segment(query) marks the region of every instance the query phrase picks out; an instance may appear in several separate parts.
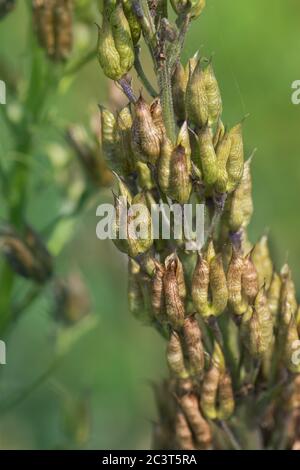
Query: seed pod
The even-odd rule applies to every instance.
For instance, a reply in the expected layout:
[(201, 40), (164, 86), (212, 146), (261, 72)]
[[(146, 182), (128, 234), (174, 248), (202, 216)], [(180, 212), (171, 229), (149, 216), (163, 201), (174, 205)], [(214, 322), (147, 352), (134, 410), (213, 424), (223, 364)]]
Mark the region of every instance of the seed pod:
[(246, 312), (248, 305), (247, 299), (245, 299), (243, 294), (242, 287), (242, 278), (244, 267), (244, 260), (239, 251), (232, 248), (232, 257), (229, 266), (227, 274), (227, 280), (229, 299), (228, 297), (229, 304), (233, 312), (237, 315), (242, 315)]
[(168, 343), (167, 350), (167, 360), (170, 371), (175, 378), (181, 379), (185, 379), (189, 377), (189, 375), (184, 362), (184, 357), (181, 343), (179, 335), (174, 331), (171, 334), (170, 339)]
[(173, 151), (173, 146), (169, 139), (165, 135), (162, 140), (161, 147), (161, 154), (158, 163), (158, 180), (161, 191), (166, 194), (169, 188), (170, 184), (170, 171), (171, 159)]
[(205, 126), (199, 131), (198, 136), (200, 165), (201, 172), (204, 182), (208, 186), (212, 186), (216, 182), (217, 176), (217, 161), (212, 139), (212, 135), (211, 130), (208, 126)]
[(165, 304), (164, 303), (164, 295), (163, 280), (165, 269), (161, 264), (156, 261), (155, 264), (155, 271), (152, 280), (152, 307), (154, 314), (158, 321), (162, 321), (162, 316), (164, 313)]
[(243, 174), (244, 162), (243, 135), (242, 137), (242, 124), (240, 123), (230, 130), (229, 137), (231, 142), (231, 146), (227, 164), (228, 182), (226, 190), (230, 193), (235, 190), (237, 186), (241, 180)]
[(295, 319), (292, 318), (288, 327), (286, 336), (284, 346), (283, 356), (284, 362), (287, 368), (291, 373), (298, 374), (300, 373), (300, 353), (299, 355), (300, 340)]
[(116, 144), (118, 139), (118, 136), (116, 132), (116, 120), (113, 113), (104, 107), (100, 105), (101, 129), (101, 139), (102, 149), (104, 153), (104, 156), (110, 168), (118, 173), (123, 174), (123, 169), (120, 163), (119, 152)]
[(206, 125), (208, 121), (208, 103), (205, 86), (205, 76), (200, 64), (200, 60), (199, 60), (193, 72), (190, 66), (189, 77), (186, 93), (186, 109), (187, 115), (192, 123), (200, 128)]
[(135, 162), (135, 166), (138, 176), (138, 184), (142, 191), (149, 191), (154, 188), (155, 184), (154, 184), (152, 176), (151, 171), (148, 165), (142, 162), (138, 161), (139, 162)]
[(133, 260), (129, 258), (128, 265), (128, 301), (129, 309), (133, 316), (138, 319), (142, 319), (141, 316), (145, 310), (144, 300), (142, 291), (139, 280), (140, 268), (138, 264)]
[(269, 288), (273, 273), (273, 265), (270, 254), (268, 244), (268, 240), (267, 236), (263, 236), (257, 243), (254, 248), (252, 254), (252, 260), (257, 270), (259, 278), (259, 287), (265, 286), (266, 290)]
[(221, 376), (219, 383), (218, 396), (219, 407), (218, 408), (218, 420), (228, 420), (232, 415), (234, 411), (234, 406), (235, 406), (233, 393), (232, 382), (229, 373), (226, 373)]
[(248, 299), (251, 303), (255, 299), (259, 291), (258, 276), (257, 271), (251, 259), (251, 255), (248, 255), (244, 261), (242, 276), (242, 289), (244, 294)]
[[(129, 211), (128, 218), (128, 242), (129, 250), (128, 252), (129, 256), (134, 257), (146, 252), (150, 249), (153, 243), (152, 221), (150, 213), (147, 206), (147, 202), (144, 193), (137, 193), (132, 200), (132, 204)], [(135, 209), (132, 213), (133, 207)]]
[(157, 98), (151, 103), (150, 107), (150, 111), (152, 118), (152, 120), (155, 126), (158, 130), (161, 138), (165, 135), (166, 132), (164, 124), (161, 103), (159, 98)]
[(211, 62), (204, 70), (204, 81), (208, 104), (208, 125), (210, 126), (216, 123), (219, 119), (222, 113), (222, 102), (220, 90), (214, 72)]
[(255, 300), (254, 307), (249, 307), (246, 313), (243, 317), (242, 330), (242, 336), (244, 336), (246, 346), (253, 357), (263, 357), (263, 355), (271, 346), (273, 339), (273, 322), (271, 314), (268, 308), (267, 300), (263, 289), (261, 289), (258, 294)]
[(191, 376), (199, 376), (202, 372), (204, 368), (204, 350), (202, 342), (202, 336), (200, 328), (198, 323), (195, 317), (189, 317), (185, 319), (183, 330), (183, 335), (185, 348), (188, 360), (189, 367), (189, 371)]
[(132, 1), (128, 0), (122, 0), (123, 9), (130, 28), (132, 40), (135, 45), (138, 43), (141, 35), (141, 27), (139, 22), (133, 10), (133, 8)]
[(250, 221), (253, 211), (252, 190), (251, 171), (250, 173), (251, 158), (246, 161), (244, 168), (243, 175), (240, 182), (235, 190), (230, 196), (227, 200), (225, 211), (223, 219), (226, 224), (228, 228), (231, 232), (238, 232), (242, 228), (246, 228)]
[(209, 264), (201, 254), (199, 253), (197, 262), (193, 276), (192, 283), (192, 296), (194, 305), (198, 313), (203, 316), (206, 317), (210, 316), (210, 307), (208, 299), (209, 277)]
[(210, 368), (205, 374), (200, 397), (201, 408), (206, 417), (213, 420), (217, 419), (218, 415), (217, 404), (217, 397), (219, 384), (221, 376), (225, 370), (225, 362), (223, 354), (221, 348), (215, 340), (213, 355), (212, 356)]
[(211, 260), (210, 267), (210, 285), (212, 296), (212, 308), (211, 313), (215, 316), (219, 316), (225, 309), (227, 305), (228, 297), (228, 293), (226, 277), (223, 266), (222, 257), (221, 253)]
[(216, 149), (218, 145), (222, 140), (225, 134), (225, 127), (221, 119), (219, 119), (217, 125), (213, 139), (214, 148)]
[(281, 270), (281, 282), (282, 284), (280, 296), (280, 323), (283, 328), (287, 328), (290, 324), (292, 320), (295, 316), (297, 311), (296, 289), (293, 281), (291, 271), (288, 265), (286, 263)]
[(169, 187), (166, 193), (167, 195), (179, 203), (183, 204), (188, 203), (192, 187), (190, 176), (190, 161), (183, 146), (179, 144), (174, 150), (171, 155)]
[(172, 78), (172, 90), (174, 110), (178, 120), (180, 121), (184, 121), (186, 117), (185, 106), (185, 97), (188, 79), (188, 75), (180, 62), (178, 62), (175, 67), (175, 69)]
[(175, 253), (174, 253), (170, 255), (165, 259), (165, 266), (167, 266), (171, 263), (174, 263), (175, 269), (176, 280), (177, 280), (179, 295), (183, 301), (186, 297), (186, 288), (184, 274), (183, 267), (181, 262), (177, 254)]
[(118, 146), (118, 165), (121, 169), (122, 175), (127, 176), (134, 172), (135, 166), (134, 158), (131, 146), (131, 135), (132, 119), (131, 112), (129, 106), (127, 106), (118, 113), (116, 120), (115, 136)]
[(180, 399), (180, 405), (182, 409), (192, 431), (197, 449), (205, 450), (211, 448), (212, 442), (212, 433), (209, 425), (207, 421), (203, 417), (199, 408), (197, 396), (192, 393), (183, 395)]
[(2, 19), (15, 8), (16, 0), (0, 0), (0, 19)]
[(280, 303), (281, 283), (281, 279), (279, 275), (274, 271), (270, 285), (270, 286), (267, 292), (267, 298), (269, 309), (272, 315), (275, 324), (277, 324)]
[(231, 140), (228, 133), (226, 132), (223, 137), (219, 142), (216, 149), (217, 161), (217, 177), (216, 181), (215, 186), (216, 191), (220, 193), (224, 193), (227, 191), (228, 183), (228, 178), (227, 165), (229, 157), (231, 146)]
[(98, 59), (101, 67), (105, 75), (113, 80), (118, 80), (123, 76), (125, 72), (121, 67), (120, 61), (120, 57), (116, 47), (111, 26), (107, 18), (103, 20), (102, 28), (99, 28), (98, 39)]
[(145, 163), (149, 162), (154, 164), (160, 155), (160, 143), (161, 141), (160, 132), (154, 124), (151, 113), (150, 108), (141, 95), (135, 106), (135, 112), (136, 112), (132, 128), (132, 147), (137, 159)]
[(196, 18), (199, 17), (205, 7), (206, 3), (206, 0), (171, 0), (171, 3), (175, 12), (179, 15), (185, 13), (190, 13), (192, 18)]
[(110, 22), (113, 34), (114, 42), (117, 51), (119, 55), (120, 63), (121, 70), (123, 71), (123, 75), (129, 71), (133, 65), (134, 61), (134, 51), (130, 27), (127, 20), (125, 15), (121, 4), (117, 4), (110, 17)]
[(89, 314), (91, 313), (91, 302), (89, 293), (81, 277), (81, 276), (74, 274), (68, 278), (63, 280), (56, 280), (54, 284), (54, 316), (56, 320), (65, 324), (66, 325), (72, 325), (78, 322)]
[(175, 422), (175, 433), (176, 445), (176, 449), (183, 450), (195, 450), (195, 446), (193, 440), (193, 436), (184, 413), (179, 409), (178, 409), (176, 413)]
[(180, 330), (184, 323), (185, 310), (183, 302), (180, 296), (178, 282), (176, 277), (176, 273), (177, 265), (175, 260), (171, 258), (168, 262), (165, 267), (165, 274), (163, 280), (164, 285), (165, 299), (167, 320), (174, 330)]

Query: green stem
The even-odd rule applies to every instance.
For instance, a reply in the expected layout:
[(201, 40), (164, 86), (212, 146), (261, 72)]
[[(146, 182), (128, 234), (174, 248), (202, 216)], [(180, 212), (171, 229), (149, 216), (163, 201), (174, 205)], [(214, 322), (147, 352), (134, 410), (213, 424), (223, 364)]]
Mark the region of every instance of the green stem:
[(139, 55), (140, 53), (140, 46), (136, 46), (135, 49), (135, 59), (134, 66), (136, 70), (138, 76), (142, 83), (145, 87), (147, 91), (150, 95), (151, 97), (156, 98), (158, 94), (156, 90), (153, 87), (151, 83), (148, 79), (145, 73), (141, 64)]

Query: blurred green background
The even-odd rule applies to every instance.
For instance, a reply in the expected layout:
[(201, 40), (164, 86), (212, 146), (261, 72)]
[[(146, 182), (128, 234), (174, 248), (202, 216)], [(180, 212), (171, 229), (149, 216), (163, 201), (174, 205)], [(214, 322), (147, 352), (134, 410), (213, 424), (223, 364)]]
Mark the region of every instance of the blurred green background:
[[(150, 444), (151, 428), (155, 413), (151, 382), (163, 377), (166, 372), (164, 361), (164, 344), (155, 332), (140, 325), (128, 315), (126, 292), (126, 263), (110, 242), (97, 241), (95, 234), (97, 205), (110, 197), (109, 191), (104, 191), (75, 226), (72, 238), (56, 260), (56, 271), (62, 275), (73, 269), (80, 270), (91, 291), (94, 312), (99, 320), (98, 326), (80, 339), (50, 379), (45, 381), (21, 403), (0, 416), (0, 448), (51, 449), (67, 445), (62, 416), (64, 392), (73, 397), (86, 393), (91, 398), (92, 434), (85, 447), (103, 449), (147, 448)], [(207, 6), (201, 18), (192, 25), (183, 55), (184, 62), (198, 50), (208, 56), (213, 55), (216, 74), (222, 91), (225, 122), (231, 125), (249, 113), (244, 132), (247, 156), (257, 147), (253, 168), (255, 212), (250, 228), (252, 242), (268, 230), (275, 259), (278, 267), (287, 259), (292, 267), (296, 283), (300, 286), (300, 219), (298, 219), (300, 174), (300, 107), (291, 103), (291, 83), (300, 78), (299, 46), (299, 28), (300, 4), (298, 0), (207, 0)], [(0, 398), (21, 390), (41, 375), (51, 361), (53, 332), (54, 327), (50, 315), (50, 303), (47, 294), (25, 313), (10, 336), (7, 348), (7, 365), (0, 367)], [(54, 118), (63, 124), (71, 122), (88, 123), (90, 112), (97, 110), (97, 104), (106, 100), (108, 83), (95, 60), (78, 74), (64, 95), (50, 103)], [(43, 128), (40, 135), (35, 136), (38, 142), (37, 160), (32, 169), (32, 184), (34, 188), (26, 216), (35, 227), (42, 229), (60, 209), (61, 199), (48, 180), (47, 148), (44, 139), (57, 145), (62, 138)], [(0, 24), (0, 61), (7, 63), (16, 76), (26, 74), (26, 41), (28, 22), (23, 1), (19, 1), (17, 9)], [(12, 145), (5, 137), (5, 130), (2, 122), (0, 140), (1, 160), (9, 157)], [(89, 35), (91, 44), (96, 42), (96, 29), (92, 26)]]

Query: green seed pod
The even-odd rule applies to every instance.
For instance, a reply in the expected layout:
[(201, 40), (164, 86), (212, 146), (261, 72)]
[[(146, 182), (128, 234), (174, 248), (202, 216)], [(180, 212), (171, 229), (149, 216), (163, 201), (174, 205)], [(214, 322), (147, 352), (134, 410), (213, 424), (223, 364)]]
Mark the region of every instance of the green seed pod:
[(202, 415), (199, 407), (197, 395), (193, 393), (189, 393), (184, 395), (180, 399), (180, 405), (188, 422), (193, 434), (195, 440), (196, 448), (200, 450), (206, 450), (211, 448), (212, 444), (212, 433), (209, 425)]
[(198, 323), (195, 317), (189, 317), (185, 319), (183, 328), (183, 332), (184, 344), (189, 366), (188, 369), (191, 376), (200, 376), (204, 368), (204, 350), (202, 342), (202, 336), (200, 328)]
[(170, 339), (168, 343), (167, 350), (167, 360), (170, 371), (173, 376), (179, 379), (188, 379), (189, 375), (184, 363), (184, 357), (181, 343), (179, 335), (174, 330), (171, 334)]
[(172, 78), (172, 90), (174, 110), (178, 120), (180, 121), (184, 121), (186, 117), (185, 104), (185, 97), (188, 79), (188, 75), (185, 70), (185, 69), (179, 61), (176, 65)]
[(121, 4), (117, 4), (110, 17), (110, 23), (112, 30), (114, 41), (115, 47), (119, 55), (120, 63), (121, 70), (123, 71), (122, 75), (128, 72), (132, 67), (134, 63), (134, 50), (130, 27), (127, 20), (125, 15)]
[(242, 335), (245, 339), (245, 343), (251, 355), (255, 357), (263, 357), (264, 353), (270, 348), (273, 340), (273, 320), (269, 310), (264, 290), (261, 288), (255, 300), (254, 307), (249, 307), (246, 313), (243, 317), (242, 328)]
[(213, 353), (209, 370), (205, 374), (201, 392), (200, 400), (201, 408), (205, 416), (209, 419), (216, 420), (218, 417), (217, 401), (218, 395), (218, 391), (220, 379), (222, 375), (225, 371), (225, 362), (223, 354), (221, 349), (217, 342), (215, 341)]
[(16, 0), (1, 0), (0, 3), (0, 19), (2, 19), (15, 8)]
[(251, 158), (245, 162), (242, 179), (235, 190), (227, 200), (223, 219), (228, 228), (231, 232), (238, 232), (242, 228), (246, 228), (248, 225), (252, 216), (253, 210), (252, 191), (251, 170), (250, 172)]
[(231, 140), (228, 133), (225, 133), (222, 139), (218, 143), (216, 150), (218, 171), (217, 172), (217, 179), (215, 184), (215, 188), (219, 193), (223, 193), (227, 192), (228, 182), (229, 176), (228, 178), (227, 165), (228, 161), (231, 147)]
[(217, 316), (223, 313), (227, 305), (228, 297), (228, 293), (226, 277), (223, 266), (222, 256), (223, 255), (219, 254), (211, 261), (210, 266), (210, 285), (212, 296), (212, 315)]
[(206, 3), (206, 0), (171, 0), (171, 3), (175, 12), (179, 15), (185, 13), (190, 13), (192, 19), (193, 18), (194, 19), (199, 17), (205, 7)]
[(175, 331), (181, 329), (184, 323), (185, 311), (184, 304), (180, 296), (179, 287), (176, 275), (177, 265), (176, 261), (174, 259), (170, 259), (167, 263), (165, 267), (165, 272), (163, 280), (165, 296), (166, 314), (168, 323), (169, 323)]
[(125, 73), (121, 67), (120, 58), (119, 54), (116, 48), (112, 30), (111, 26), (107, 18), (104, 18), (102, 28), (99, 28), (98, 37), (98, 59), (101, 67), (105, 75), (113, 80), (119, 80)]
[(235, 405), (233, 391), (231, 378), (229, 373), (226, 373), (221, 376), (219, 383), (218, 396), (218, 404), (219, 402), (218, 411), (218, 420), (228, 420), (233, 414)]
[(164, 267), (159, 263), (155, 260), (155, 271), (152, 280), (152, 307), (154, 314), (158, 321), (163, 321), (165, 312), (164, 294), (163, 279), (165, 271)]
[[(136, 256), (146, 252), (150, 249), (153, 243), (152, 221), (150, 212), (148, 208), (146, 198), (144, 193), (137, 193), (132, 200), (131, 210), (134, 206), (139, 207), (136, 215), (135, 210), (132, 216), (130, 213), (128, 216), (128, 222), (129, 226), (128, 230), (129, 256), (136, 257)], [(131, 234), (130, 231), (130, 225), (131, 221), (136, 220), (138, 219), (138, 231)], [(135, 234), (139, 238), (134, 239)], [(141, 208), (142, 212), (139, 212)], [(141, 234), (141, 237), (138, 235)]]
[(162, 140), (161, 147), (161, 152), (160, 157), (158, 161), (158, 180), (161, 191), (166, 194), (169, 188), (170, 182), (170, 171), (171, 159), (173, 151), (173, 146), (169, 139), (165, 135)]
[(235, 190), (241, 179), (243, 174), (244, 162), (243, 135), (242, 137), (242, 125), (241, 123), (236, 126), (230, 130), (229, 134), (229, 138), (231, 142), (231, 146), (227, 164), (228, 182), (226, 190), (230, 193)]
[(141, 35), (141, 27), (139, 22), (133, 10), (132, 1), (130, 0), (122, 0), (123, 9), (130, 28), (132, 40), (135, 45), (138, 43)]
[(219, 119), (222, 113), (222, 102), (220, 90), (214, 72), (211, 62), (204, 70), (204, 81), (208, 104), (208, 125), (210, 126), (216, 123)]
[(200, 168), (204, 183), (208, 186), (212, 186), (216, 182), (217, 176), (217, 161), (212, 139), (212, 135), (211, 130), (208, 126), (205, 126), (199, 131), (198, 136), (199, 148)]
[(176, 445), (176, 449), (183, 450), (195, 450), (195, 446), (193, 440), (193, 436), (184, 413), (179, 409), (178, 409), (176, 413), (175, 422), (175, 433)]
[(146, 163), (148, 162), (154, 165), (160, 154), (161, 135), (159, 130), (154, 124), (151, 113), (150, 108), (141, 95), (135, 106), (135, 112), (136, 112), (132, 128), (132, 147), (138, 161), (139, 160)]
[(134, 158), (131, 146), (131, 135), (132, 119), (131, 112), (129, 106), (127, 106), (118, 113), (116, 120), (116, 127), (115, 132), (116, 138), (118, 145), (119, 165), (122, 169), (122, 175), (127, 176), (134, 172), (135, 168)]
[(244, 260), (240, 253), (236, 250), (232, 248), (232, 255), (227, 274), (228, 298), (229, 305), (234, 314), (239, 315), (243, 315), (247, 311), (248, 305), (248, 301), (245, 297), (242, 288), (242, 279), (244, 268)]
[(198, 62), (193, 72), (190, 66), (189, 78), (187, 86), (186, 95), (186, 109), (187, 115), (190, 121), (198, 127), (200, 128), (206, 125), (208, 121), (208, 103), (206, 91), (205, 86), (205, 75), (202, 69), (200, 63), (199, 59)]
[(273, 265), (270, 254), (268, 244), (268, 240), (267, 236), (263, 236), (256, 244), (253, 250), (252, 255), (252, 260), (257, 270), (259, 278), (259, 287), (265, 286), (266, 290), (269, 288), (273, 273)]
[(129, 258), (128, 265), (128, 301), (129, 309), (133, 316), (138, 319), (144, 319), (140, 317), (144, 314), (145, 308), (143, 294), (140, 284), (139, 280), (140, 268), (138, 264), (133, 260)]
[(272, 315), (275, 324), (277, 324), (280, 304), (281, 283), (281, 279), (279, 275), (274, 271), (270, 285), (270, 286), (267, 292), (267, 298), (269, 309)]

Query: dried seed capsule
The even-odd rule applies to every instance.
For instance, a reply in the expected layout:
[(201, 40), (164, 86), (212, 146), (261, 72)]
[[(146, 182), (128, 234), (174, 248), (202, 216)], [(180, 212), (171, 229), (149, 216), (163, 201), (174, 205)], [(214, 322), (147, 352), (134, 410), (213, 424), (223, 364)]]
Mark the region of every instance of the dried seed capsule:
[(198, 135), (200, 168), (204, 183), (208, 186), (212, 186), (216, 182), (217, 176), (217, 161), (213, 143), (211, 130), (208, 126), (204, 126), (199, 132)]
[[(232, 255), (227, 274), (227, 280), (229, 299), (228, 297), (229, 304), (233, 312), (237, 315), (243, 315), (247, 311), (248, 305), (248, 300), (245, 296), (246, 293), (244, 289), (245, 285), (246, 280), (246, 291), (249, 289), (250, 291), (249, 278), (250, 274), (250, 280), (254, 273), (252, 263), (248, 265), (249, 273), (245, 272), (246, 277), (243, 280), (243, 276), (245, 267), (245, 260), (241, 255), (239, 251), (233, 248), (232, 251)], [(244, 286), (242, 284), (242, 278), (244, 283)], [(252, 285), (251, 291), (253, 287)]]
[(183, 301), (186, 297), (186, 288), (184, 274), (183, 267), (181, 262), (177, 254), (175, 253), (174, 253), (170, 255), (165, 259), (165, 266), (167, 266), (171, 263), (174, 263), (175, 268), (176, 280), (177, 280), (179, 295)]
[(152, 280), (152, 307), (154, 314), (158, 321), (162, 321), (161, 317), (164, 313), (165, 304), (164, 303), (164, 295), (163, 280), (165, 269), (161, 264), (156, 261), (155, 264), (155, 271)]
[(192, 393), (183, 395), (180, 399), (180, 405), (186, 417), (193, 434), (195, 441), (196, 447), (199, 449), (207, 449), (211, 448), (212, 442), (212, 435), (210, 427), (207, 421), (203, 417), (199, 408), (197, 396)]
[(206, 417), (213, 420), (218, 418), (217, 401), (218, 389), (221, 376), (225, 371), (225, 362), (223, 354), (221, 349), (217, 342), (215, 341), (213, 354), (211, 360), (211, 364), (209, 369), (205, 374), (200, 397), (201, 408)]
[(223, 219), (226, 224), (231, 232), (238, 232), (242, 228), (247, 227), (250, 221), (253, 212), (252, 189), (251, 173), (250, 168), (251, 162), (251, 158), (246, 161), (244, 168), (243, 175), (240, 182), (235, 190), (228, 199), (226, 204), (225, 211)]
[(219, 383), (218, 396), (218, 404), (219, 402), (218, 411), (218, 419), (223, 420), (228, 420), (232, 415), (234, 411), (234, 405), (235, 407), (233, 392), (232, 383), (231, 378), (229, 373), (226, 373), (221, 376)]
[(271, 313), (274, 320), (275, 324), (277, 324), (279, 310), (280, 302), (281, 283), (281, 279), (279, 275), (274, 271), (270, 285), (270, 286), (267, 292), (267, 298), (269, 309)]
[(12, 11), (15, 6), (16, 2), (16, 0), (1, 0), (0, 3), (0, 19), (3, 19), (6, 15)]
[(201, 254), (199, 254), (198, 259), (193, 276), (192, 283), (192, 296), (194, 305), (198, 313), (203, 316), (206, 317), (210, 316), (210, 307), (208, 299), (209, 277), (209, 264)]
[(180, 296), (179, 288), (178, 283), (176, 276), (176, 272), (177, 266), (175, 259), (168, 261), (165, 267), (165, 273), (163, 281), (164, 285), (165, 299), (167, 320), (170, 324), (175, 330), (181, 329), (184, 323), (185, 310), (183, 302)]
[(271, 314), (268, 308), (267, 300), (263, 289), (261, 289), (258, 294), (255, 300), (254, 307), (249, 307), (247, 313), (243, 316), (242, 331), (242, 335), (244, 336), (246, 345), (248, 348), (250, 353), (255, 357), (263, 357), (264, 353), (270, 348), (273, 340), (273, 322)]
[(141, 34), (141, 27), (139, 22), (133, 10), (133, 8), (132, 1), (128, 0), (122, 0), (123, 9), (130, 28), (132, 40), (134, 44), (138, 44)]
[(273, 265), (270, 254), (268, 244), (268, 240), (267, 236), (263, 236), (257, 243), (254, 248), (252, 254), (252, 260), (257, 270), (259, 278), (259, 287), (265, 286), (266, 290), (269, 288), (273, 273)]
[(193, 436), (184, 413), (179, 409), (178, 409), (176, 413), (175, 422), (175, 429), (176, 449), (185, 450), (195, 450), (195, 446), (193, 440)]
[(217, 122), (220, 117), (222, 113), (222, 102), (220, 90), (214, 72), (211, 62), (204, 70), (204, 81), (208, 104), (208, 125), (210, 126)]
[(189, 377), (189, 375), (184, 362), (184, 357), (181, 343), (179, 335), (174, 331), (171, 334), (170, 339), (168, 343), (167, 350), (167, 360), (169, 368), (173, 376), (179, 379), (185, 379)]
[(129, 309), (133, 316), (138, 319), (142, 319), (141, 316), (145, 310), (144, 299), (142, 290), (140, 284), (139, 280), (140, 268), (138, 264), (133, 260), (129, 258), (128, 265), (128, 301)]
[(149, 162), (154, 164), (160, 155), (160, 146), (161, 138), (159, 129), (154, 124), (151, 113), (150, 108), (141, 95), (135, 106), (135, 112), (136, 112), (132, 128), (132, 147), (137, 159), (145, 163)]
[(184, 121), (186, 117), (185, 104), (185, 96), (188, 79), (188, 75), (180, 62), (178, 62), (175, 68), (172, 78), (172, 90), (174, 110), (177, 117), (179, 121)]
[(243, 292), (250, 302), (251, 302), (255, 299), (257, 295), (259, 290), (258, 277), (257, 271), (251, 259), (251, 255), (248, 255), (244, 261), (244, 265), (242, 275), (242, 288)]
[(182, 204), (188, 203), (191, 192), (192, 186), (190, 176), (190, 161), (183, 146), (179, 144), (174, 150), (171, 155), (170, 170), (170, 175), (168, 191), (165, 193), (170, 197), (179, 203)]
[(202, 342), (202, 336), (200, 328), (198, 323), (195, 317), (189, 317), (185, 319), (183, 328), (183, 332), (184, 344), (188, 360), (189, 367), (188, 368), (191, 376), (199, 376), (202, 372), (204, 368), (204, 350)]
[(193, 72), (190, 66), (189, 78), (187, 86), (186, 95), (186, 111), (189, 118), (196, 126), (200, 128), (206, 125), (208, 121), (208, 103), (205, 86), (205, 76), (200, 64), (200, 60), (199, 60)]

